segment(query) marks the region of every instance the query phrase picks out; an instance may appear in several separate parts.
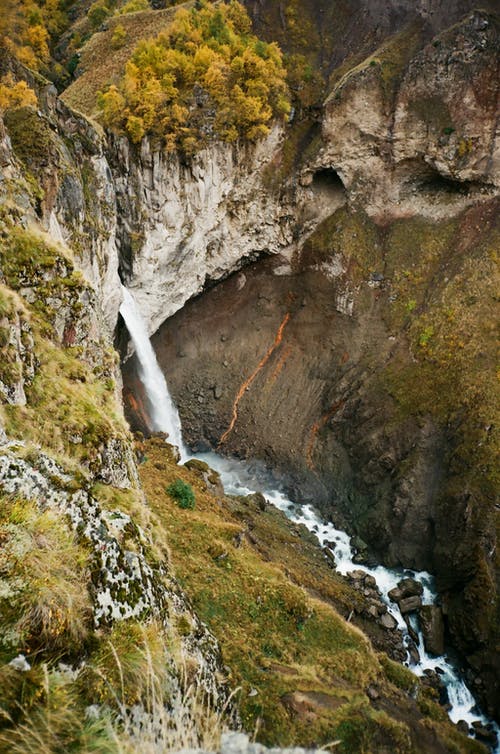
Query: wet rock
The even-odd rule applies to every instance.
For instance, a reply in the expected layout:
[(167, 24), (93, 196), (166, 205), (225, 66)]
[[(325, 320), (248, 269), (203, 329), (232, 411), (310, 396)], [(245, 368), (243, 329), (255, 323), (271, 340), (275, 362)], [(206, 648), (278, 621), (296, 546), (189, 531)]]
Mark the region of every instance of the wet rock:
[(468, 723), (464, 720), (459, 720), (456, 724), (456, 726), (460, 733), (464, 734), (465, 735), (469, 735), (469, 727)]
[(324, 547), (323, 552), (327, 561), (329, 566), (333, 569), (335, 569), (337, 565), (336, 560), (334, 554), (330, 548), (328, 547)]
[(427, 652), (436, 655), (442, 655), (444, 652), (444, 622), (442, 612), (440, 607), (436, 605), (424, 605), (420, 610), (420, 624), (424, 639), (424, 645)]
[(426, 685), (434, 689), (439, 694), (439, 702), (444, 706), (450, 703), (446, 686), (441, 676), (436, 669), (427, 668), (424, 672), (423, 681)]
[(367, 574), (363, 571), (358, 569), (348, 573), (347, 575), (351, 580), (360, 582), (364, 582), (365, 577)]
[(422, 601), (420, 596), (412, 596), (401, 599), (398, 604), (400, 610), (402, 614), (413, 612), (419, 609), (422, 605)]
[(368, 545), (358, 536), (353, 536), (350, 541), (351, 547), (357, 552), (368, 552)]
[(352, 562), (358, 565), (369, 565), (368, 557), (367, 556), (366, 552), (360, 552), (362, 551), (355, 553), (352, 558)]
[(493, 729), (491, 725), (484, 725), (479, 721), (473, 721), (472, 726), (475, 737), (479, 740), (491, 746), (495, 746), (497, 744), (498, 738), (496, 733)]
[(419, 642), (418, 634), (411, 624), (408, 615), (405, 615), (404, 618), (407, 628), (408, 633), (410, 637), (415, 644), (418, 644)]
[(397, 621), (390, 613), (386, 613), (380, 617), (379, 622), (383, 627), (389, 630), (394, 630), (397, 626)]
[(410, 641), (407, 648), (412, 664), (417, 665), (420, 661), (420, 656), (417, 648), (414, 642)]
[(421, 583), (414, 579), (410, 578), (404, 578), (398, 582), (398, 586), (403, 593), (403, 597), (407, 597), (417, 595), (423, 595), (423, 587)]
[(423, 595), (423, 586), (416, 580), (410, 578), (406, 578), (399, 581), (396, 587), (392, 589), (387, 593), (391, 601), (399, 603), (406, 598)]

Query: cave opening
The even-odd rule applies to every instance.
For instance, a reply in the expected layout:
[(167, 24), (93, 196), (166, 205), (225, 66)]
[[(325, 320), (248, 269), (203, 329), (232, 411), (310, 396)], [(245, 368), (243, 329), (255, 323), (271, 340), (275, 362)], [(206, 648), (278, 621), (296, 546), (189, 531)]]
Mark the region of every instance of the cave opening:
[(468, 181), (460, 181), (443, 175), (436, 171), (432, 171), (422, 177), (419, 183), (420, 190), (431, 193), (438, 194), (459, 195), (467, 195), (475, 186), (474, 182)]
[(346, 190), (343, 182), (337, 171), (332, 168), (322, 168), (315, 172), (313, 177), (312, 186), (313, 190), (335, 194), (345, 194)]

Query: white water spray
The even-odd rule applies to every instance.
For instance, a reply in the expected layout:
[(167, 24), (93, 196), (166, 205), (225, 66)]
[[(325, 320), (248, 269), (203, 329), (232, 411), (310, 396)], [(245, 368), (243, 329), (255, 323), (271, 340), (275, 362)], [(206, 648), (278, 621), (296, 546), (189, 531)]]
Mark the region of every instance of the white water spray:
[(188, 455), (183, 443), (180, 418), (169, 393), (165, 378), (159, 366), (144, 322), (136, 305), (134, 298), (126, 288), (122, 286), (123, 301), (120, 307), (120, 311), (129, 332), (139, 363), (139, 375), (144, 386), (150, 407), (151, 420), (154, 430), (167, 433), (170, 443), (177, 446), (181, 454), (181, 460), (185, 460)]
[[(433, 590), (432, 577), (426, 572), (390, 569), (380, 566), (373, 568), (357, 565), (353, 561), (354, 555), (348, 534), (335, 528), (333, 524), (324, 521), (311, 505), (297, 505), (290, 500), (261, 474), (254, 472), (249, 465), (234, 459), (223, 458), (213, 452), (195, 456), (205, 461), (219, 473), (225, 490), (228, 494), (246, 495), (256, 491), (262, 492), (269, 501), (288, 516), (294, 522), (303, 524), (316, 535), (321, 545), (328, 543), (333, 549), (337, 564), (337, 571), (343, 575), (355, 569), (361, 569), (374, 577), (383, 599), (403, 634), (407, 633), (407, 626), (397, 606), (389, 600), (388, 593), (404, 576), (410, 576), (422, 584), (424, 604), (433, 603), (436, 596)], [(140, 373), (151, 408), (151, 418), (157, 430), (168, 433), (170, 442), (178, 446), (183, 461), (187, 460), (190, 456), (182, 441), (181, 424), (177, 410), (170, 396), (164, 376), (160, 369), (144, 323), (129, 291), (123, 288), (123, 302), (120, 309), (135, 347), (140, 366)], [(447, 688), (450, 705), (449, 716), (454, 723), (464, 719), (470, 726), (475, 720), (492, 727), (498, 735), (500, 731), (497, 726), (480, 713), (473, 696), (453, 665), (446, 656), (436, 657), (427, 654), (419, 626), (415, 624), (419, 640), (418, 650), (421, 661), (411, 669), (418, 675), (423, 675), (426, 669), (438, 669)], [(494, 753), (500, 754), (500, 739)]]

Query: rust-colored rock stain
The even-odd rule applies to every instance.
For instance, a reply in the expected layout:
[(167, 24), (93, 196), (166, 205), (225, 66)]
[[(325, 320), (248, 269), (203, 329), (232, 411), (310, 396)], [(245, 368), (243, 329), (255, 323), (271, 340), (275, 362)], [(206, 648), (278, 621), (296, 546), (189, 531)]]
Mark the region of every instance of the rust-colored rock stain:
[(223, 434), (218, 442), (219, 446), (223, 444), (233, 429), (238, 417), (238, 405), (245, 392), (250, 386), (276, 349), (281, 344), (283, 336), (283, 332), (290, 318), (290, 313), (287, 313), (279, 326), (275, 339), (273, 343), (250, 376), (244, 381), (240, 387), (233, 403), (232, 412), (232, 418), (228, 428)]

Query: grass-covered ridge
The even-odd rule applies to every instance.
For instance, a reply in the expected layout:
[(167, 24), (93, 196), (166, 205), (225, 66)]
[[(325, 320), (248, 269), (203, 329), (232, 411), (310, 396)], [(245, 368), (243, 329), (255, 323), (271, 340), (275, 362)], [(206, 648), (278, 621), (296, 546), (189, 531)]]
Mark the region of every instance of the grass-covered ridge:
[(240, 137), (255, 140), (268, 133), (271, 119), (287, 115), (289, 108), (286, 74), (278, 45), (261, 41), (251, 33), (250, 21), (244, 7), (234, 0), (227, 4), (214, 4), (202, 1), (195, 8), (178, 10), (171, 24), (154, 39), (140, 41), (126, 65), (125, 74), (118, 85), (113, 85), (98, 97), (103, 122), (107, 126), (126, 133), (134, 142), (140, 141), (145, 134), (153, 134), (161, 138), (168, 150), (180, 147), (187, 152), (193, 152), (213, 135), (228, 141), (234, 141)]

